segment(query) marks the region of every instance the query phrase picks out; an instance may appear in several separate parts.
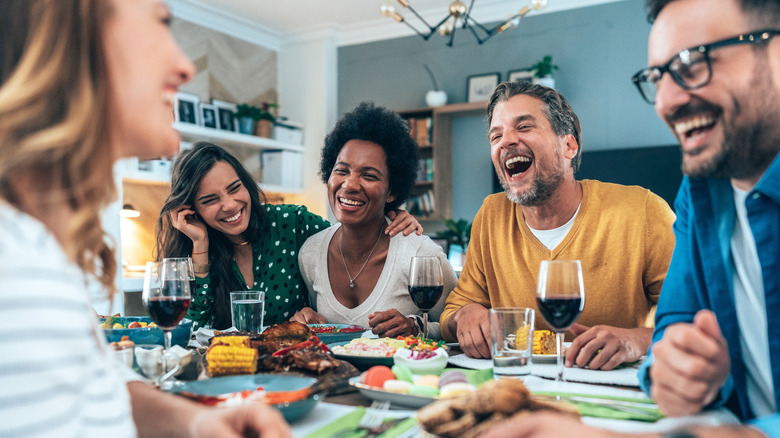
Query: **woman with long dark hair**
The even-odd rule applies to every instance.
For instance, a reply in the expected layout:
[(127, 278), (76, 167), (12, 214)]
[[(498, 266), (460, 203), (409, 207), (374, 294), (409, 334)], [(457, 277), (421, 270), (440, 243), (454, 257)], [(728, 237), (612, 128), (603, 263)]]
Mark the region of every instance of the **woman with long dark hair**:
[[(330, 226), (328, 221), (308, 211), (305, 206), (266, 204), (263, 193), (237, 159), (220, 147), (200, 141), (178, 156), (172, 171), (171, 193), (163, 206), (157, 225), (157, 258), (191, 256), (195, 265), (196, 288), (188, 315), (198, 327), (209, 325), (217, 330), (231, 327), (229, 292), (240, 290), (260, 290), (266, 293), (264, 324), (269, 325), (288, 320), (299, 310), (308, 305), (308, 295), (298, 267), (298, 251), (308, 237)], [(415, 219), (403, 211), (385, 231), (394, 234), (403, 229), (406, 234), (421, 229)]]

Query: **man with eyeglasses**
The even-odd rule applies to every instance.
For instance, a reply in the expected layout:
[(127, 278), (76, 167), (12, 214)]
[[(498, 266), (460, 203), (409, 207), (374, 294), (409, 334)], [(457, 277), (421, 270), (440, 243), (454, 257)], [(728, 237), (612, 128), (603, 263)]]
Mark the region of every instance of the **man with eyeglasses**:
[[(671, 437), (780, 437), (780, 316), (780, 140), (780, 0), (647, 0), (648, 17), (653, 24), (649, 39), (649, 66), (632, 77), (643, 98), (654, 105), (659, 116), (669, 125), (682, 147), (684, 179), (676, 201), (675, 250), (657, 308), (654, 343), (639, 373), (642, 384), (667, 416), (684, 416), (725, 404), (746, 424), (742, 426), (690, 427), (663, 435)], [(577, 421), (551, 414), (535, 414), (506, 422), (489, 431), (484, 437), (529, 437), (552, 436), (602, 437), (627, 436), (585, 426)]]

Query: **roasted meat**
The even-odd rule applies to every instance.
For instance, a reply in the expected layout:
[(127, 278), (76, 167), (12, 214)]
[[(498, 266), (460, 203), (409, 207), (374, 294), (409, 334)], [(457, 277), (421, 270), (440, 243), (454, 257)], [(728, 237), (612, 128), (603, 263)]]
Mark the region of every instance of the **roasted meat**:
[(299, 343), (305, 341), (311, 337), (316, 335), (312, 329), (308, 325), (297, 322), (290, 322), (288, 321), (268, 327), (260, 336), (260, 340), (277, 344), (281, 347), (288, 347)]

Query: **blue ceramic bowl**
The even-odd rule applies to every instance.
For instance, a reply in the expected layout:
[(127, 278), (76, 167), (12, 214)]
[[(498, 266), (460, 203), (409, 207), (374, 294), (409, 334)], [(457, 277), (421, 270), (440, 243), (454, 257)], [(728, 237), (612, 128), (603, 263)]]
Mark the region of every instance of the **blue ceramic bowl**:
[[(159, 327), (141, 327), (143, 328), (121, 329), (103, 329), (108, 342), (119, 342), (123, 336), (128, 336), (130, 340), (137, 344), (155, 344), (164, 345), (164, 333)], [(184, 318), (176, 328), (172, 331), (172, 345), (178, 345), (182, 347), (186, 347), (191, 337), (193, 322), (194, 321)], [(113, 322), (125, 325), (133, 321), (152, 323), (151, 317), (113, 317)], [(98, 321), (101, 325), (106, 319), (102, 318)]]
[[(217, 377), (211, 379), (188, 382), (173, 389), (174, 394), (182, 391), (205, 396), (215, 396), (248, 390), (255, 390), (259, 387), (263, 387), (267, 391), (295, 391), (312, 386), (317, 380), (313, 378), (286, 375), (266, 374), (258, 374), (254, 375), (248, 375)], [(308, 414), (320, 400), (320, 395), (314, 395), (302, 400), (274, 405), (279, 410), (287, 422), (292, 422)]]

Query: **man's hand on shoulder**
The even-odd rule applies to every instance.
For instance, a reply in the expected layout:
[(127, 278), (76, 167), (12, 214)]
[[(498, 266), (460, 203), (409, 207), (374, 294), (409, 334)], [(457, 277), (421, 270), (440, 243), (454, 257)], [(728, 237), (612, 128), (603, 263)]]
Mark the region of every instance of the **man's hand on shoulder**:
[(455, 313), (450, 321), (450, 328), (451, 332), (456, 333), (457, 339), (461, 348), (467, 356), (477, 358), (491, 358), (488, 310), (480, 304), (472, 303), (464, 306)]
[(681, 323), (670, 325), (666, 330), (662, 339), (652, 346), (653, 363), (649, 371), (651, 382), (651, 397), (656, 401), (661, 412), (667, 416), (683, 416), (697, 413), (714, 401), (730, 373), (730, 360), (726, 341), (721, 332), (714, 313), (708, 310), (701, 310), (696, 314), (693, 324)]
[(566, 352), (566, 366), (570, 367), (575, 364), (583, 369), (586, 365), (589, 369), (611, 370), (623, 363), (637, 361), (646, 353), (652, 339), (652, 329), (646, 328), (627, 329), (603, 325), (589, 327), (575, 322), (569, 329), (576, 337)]

